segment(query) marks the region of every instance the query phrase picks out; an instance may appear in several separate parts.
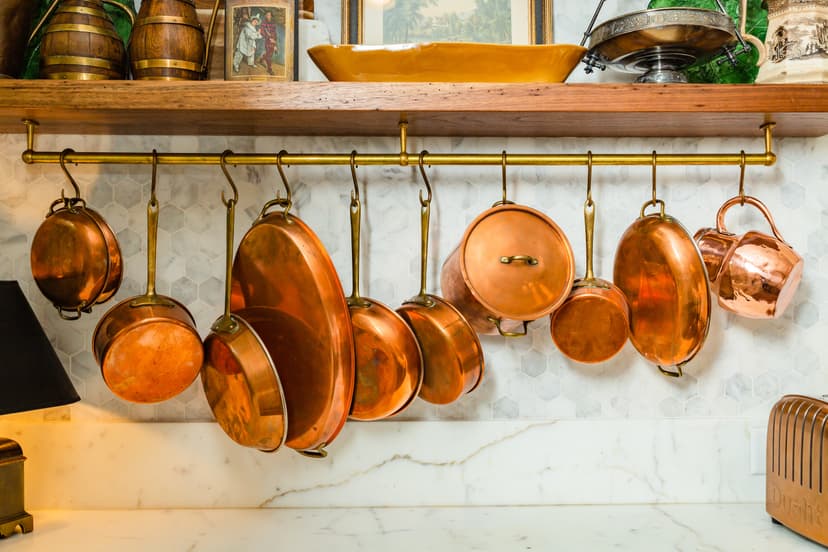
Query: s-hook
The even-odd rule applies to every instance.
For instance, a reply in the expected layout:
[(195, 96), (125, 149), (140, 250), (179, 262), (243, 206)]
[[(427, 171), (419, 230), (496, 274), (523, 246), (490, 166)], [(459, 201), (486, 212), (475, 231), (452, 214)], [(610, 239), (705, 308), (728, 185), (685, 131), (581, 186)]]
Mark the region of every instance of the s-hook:
[(234, 154), (231, 150), (227, 149), (221, 154), (220, 161), (220, 166), (233, 192), (233, 198), (229, 200), (226, 197), (224, 189), (221, 193), (221, 198), (222, 202), (228, 209), (231, 208), (231, 203), (234, 205), (238, 203), (239, 196), (237, 187), (226, 167), (226, 160), (228, 156)]
[[(283, 156), (289, 153), (283, 149), (277, 155), (277, 169), (281, 179), (284, 188), (286, 192), (286, 198), (282, 202), (284, 209), (283, 213), (286, 219), (292, 206), (292, 191), (284, 171), (282, 162)], [(277, 200), (280, 199), (280, 194), (277, 189)]]
[(432, 189), (424, 167), (424, 158), (429, 152), (423, 149), (419, 155), (418, 162), (419, 169), (427, 191), (427, 195), (424, 200), (422, 189), (420, 190), (419, 195), (421, 206), (425, 208), (429, 207), (432, 199)]
[(741, 157), (740, 166), (739, 194), (740, 200), (740, 205), (744, 207), (746, 195), (745, 194), (744, 184), (746, 164), (746, 155), (744, 149), (740, 153)]
[(62, 170), (66, 176), (74, 191), (74, 198), (65, 198), (65, 194), (63, 189), (61, 189), (61, 198), (55, 203), (63, 203), (68, 208), (70, 208), (76, 204), (81, 203), (83, 205), (84, 201), (80, 196), (79, 186), (69, 172), (65, 164), (65, 158), (70, 153), (74, 153), (74, 150), (70, 148), (65, 148), (60, 154), (59, 162)]

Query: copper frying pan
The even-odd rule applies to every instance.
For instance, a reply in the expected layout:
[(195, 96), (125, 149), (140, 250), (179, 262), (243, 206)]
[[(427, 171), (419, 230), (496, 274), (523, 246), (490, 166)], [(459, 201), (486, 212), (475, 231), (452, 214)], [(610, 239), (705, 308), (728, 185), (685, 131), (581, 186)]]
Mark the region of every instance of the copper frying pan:
[(458, 310), (442, 298), (426, 293), (428, 237), (432, 192), (423, 164), (424, 157), (427, 152), (423, 151), (419, 157), (419, 168), (427, 190), (426, 198), (420, 191), (421, 217), (421, 261), (420, 290), (418, 294), (404, 303), (397, 311), (413, 330), (419, 342), (423, 357), (423, 381), (419, 396), (428, 402), (436, 404), (448, 404), (477, 387), (482, 379), (484, 368), (483, 352), (476, 333)]
[(147, 208), (148, 220), (147, 289), (144, 295), (124, 300), (113, 307), (99, 320), (93, 335), (93, 351), (107, 385), (117, 396), (129, 401), (141, 403), (153, 403), (170, 399), (185, 390), (199, 373), (203, 360), (202, 344), (192, 316), (180, 302), (155, 292), (156, 252), (159, 205), (156, 195), (157, 152), (153, 151), (153, 166), (151, 196)]
[(276, 451), (284, 442), (287, 432), (287, 413), (282, 389), (278, 374), (268, 351), (257, 333), (240, 313), (230, 314), (231, 273), (233, 254), (233, 243), (235, 207), (238, 201), (238, 191), (225, 166), (226, 155), (233, 153), (228, 150), (221, 155), (221, 167), (233, 191), (233, 197), (227, 200), (223, 191), (221, 198), (227, 210), (226, 243), (225, 309), (223, 315), (216, 320), (204, 342), (205, 361), (201, 369), (201, 381), (208, 402), (218, 423), (227, 435), (238, 444), (268, 452)]
[(352, 293), (346, 299), (350, 312), (354, 334), (355, 356), (355, 381), (354, 398), (350, 418), (358, 420), (375, 420), (388, 417), (404, 410), (416, 397), (421, 387), (423, 378), (423, 363), (420, 349), (416, 336), (399, 314), (380, 302), (360, 296), (359, 286), (361, 205), (355, 166), (356, 150), (351, 155), (351, 171), (354, 187), (351, 197), (350, 207), (352, 258)]
[[(280, 161), (285, 152), (279, 152), (277, 168), (289, 196), (269, 201), (241, 241), (234, 260), (232, 272), (231, 310), (242, 315), (259, 335), (279, 369), (289, 420), (285, 445), (307, 455), (325, 456), (324, 448), (338, 435), (350, 412), (354, 391), (354, 352), (353, 331), (345, 295), (331, 259), (319, 239), (308, 226), (289, 212), (292, 205), (290, 190)], [(283, 208), (277, 212), (269, 212), (275, 205)]]
[(53, 202), (46, 217), (33, 238), (30, 259), (33, 278), (39, 289), (54, 305), (63, 319), (74, 320), (91, 311), (92, 305), (105, 302), (116, 293), (121, 283), (123, 268), (121, 252), (116, 238), (111, 229), (97, 212), (87, 207), (80, 195), (79, 187), (65, 166), (65, 156), (73, 150), (67, 149), (60, 154), (60, 164), (75, 193), (74, 197), (66, 198), (62, 192), (61, 197)]

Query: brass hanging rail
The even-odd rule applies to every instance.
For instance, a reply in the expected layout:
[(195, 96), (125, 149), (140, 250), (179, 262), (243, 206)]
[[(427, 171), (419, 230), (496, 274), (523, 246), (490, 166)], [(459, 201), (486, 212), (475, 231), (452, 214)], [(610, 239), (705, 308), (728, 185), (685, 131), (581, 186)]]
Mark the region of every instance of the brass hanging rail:
[[(764, 131), (764, 153), (669, 153), (656, 155), (656, 165), (755, 165), (772, 166), (777, 158), (772, 149), (772, 130), (776, 123), (770, 122), (759, 127)], [(301, 154), (286, 153), (280, 156), (276, 153), (233, 154), (226, 156), (225, 163), (232, 165), (275, 165), (280, 162), (285, 165), (351, 165), (352, 157), (350, 152), (330, 154)], [(152, 152), (72, 152), (65, 155), (64, 162), (78, 164), (153, 164)], [(522, 166), (559, 166), (588, 165), (588, 153), (562, 154), (522, 154), (506, 153), (505, 165)], [(502, 165), (504, 161), (503, 153), (464, 153), (450, 154), (428, 153), (424, 155), (424, 163), (430, 165)], [(355, 161), (357, 165), (408, 166), (412, 160), (417, 161), (418, 155), (407, 152), (407, 123), (401, 122), (400, 127), (400, 151), (396, 153), (368, 154), (357, 154)], [(158, 165), (221, 165), (222, 153), (157, 153)], [(592, 165), (608, 165), (623, 166), (642, 165), (651, 166), (653, 162), (653, 152), (638, 154), (608, 154), (592, 153), (591, 158)], [(34, 150), (35, 121), (23, 120), (27, 130), (27, 148), (21, 156), (26, 164), (60, 163), (61, 152), (39, 152)]]

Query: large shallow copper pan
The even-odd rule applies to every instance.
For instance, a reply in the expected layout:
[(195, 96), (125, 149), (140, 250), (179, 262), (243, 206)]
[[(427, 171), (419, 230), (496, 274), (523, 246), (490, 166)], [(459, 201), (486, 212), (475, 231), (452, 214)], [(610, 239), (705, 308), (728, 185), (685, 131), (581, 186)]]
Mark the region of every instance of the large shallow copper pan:
[(155, 291), (156, 255), (159, 204), (155, 194), (156, 184), (157, 154), (153, 151), (154, 159), (151, 197), (148, 206), (148, 266), (147, 289), (144, 295), (124, 300), (110, 309), (100, 320), (93, 335), (93, 350), (106, 384), (118, 396), (131, 402), (152, 403), (167, 400), (181, 393), (192, 383), (199, 372), (203, 361), (202, 343), (192, 316), (182, 304)]
[[(242, 239), (234, 260), (232, 274), (231, 311), (238, 312), (244, 309), (244, 317), (259, 335), (279, 369), (289, 421), (285, 445), (306, 454), (323, 456), (326, 445), (331, 443), (344, 425), (350, 411), (354, 393), (354, 354), (353, 331), (344, 292), (332, 262), (320, 240), (304, 222), (289, 213), (291, 202), (289, 198), (272, 200), (265, 205), (258, 218)], [(278, 168), (286, 188), (287, 183), (280, 163)], [(269, 212), (274, 205), (284, 207), (277, 212)]]
[(483, 352), (476, 333), (463, 316), (456, 308), (442, 298), (426, 293), (428, 238), (432, 192), (423, 164), (424, 151), (420, 154), (419, 167), (427, 189), (427, 198), (420, 192), (421, 214), (421, 268), (419, 293), (401, 306), (397, 311), (414, 331), (423, 354), (423, 381), (419, 396), (428, 402), (439, 404), (451, 403), (477, 387), (482, 380), (484, 368)]
[(121, 252), (115, 234), (98, 213), (87, 206), (82, 198), (77, 184), (65, 167), (65, 155), (73, 150), (66, 149), (61, 153), (60, 164), (74, 190), (75, 196), (69, 199), (63, 195), (52, 203), (46, 217), (33, 238), (30, 259), (33, 278), (39, 289), (54, 305), (63, 319), (72, 320), (79, 318), (82, 314), (91, 312), (92, 305), (105, 302), (116, 293), (121, 283), (123, 268)]
[(416, 337), (411, 329), (398, 313), (376, 300), (362, 297), (359, 292), (361, 205), (355, 167), (356, 152), (352, 152), (351, 167), (354, 190), (351, 195), (350, 209), (352, 257), (352, 293), (346, 300), (349, 307), (354, 333), (355, 355), (355, 383), (354, 396), (350, 417), (357, 420), (377, 420), (402, 412), (417, 396), (423, 381), (423, 366), (420, 348)]
[(226, 242), (225, 309), (223, 315), (216, 320), (204, 342), (205, 361), (201, 369), (201, 382), (208, 402), (219, 425), (230, 438), (240, 445), (271, 452), (279, 448), (285, 441), (287, 429), (287, 415), (281, 383), (269, 352), (257, 333), (245, 319), (243, 313), (230, 314), (231, 272), (233, 253), (234, 215), (238, 197), (237, 189), (223, 162), (230, 151), (224, 151), (221, 166), (234, 192), (233, 197), (227, 200), (222, 192), (222, 200), (227, 209)]
[[(665, 214), (662, 200), (653, 199), (642, 207), (640, 216), (623, 234), (617, 248), (614, 266), (614, 283), (625, 293), (630, 309), (630, 339), (637, 351), (649, 361), (657, 365), (663, 374), (678, 377), (683, 374), (682, 367), (700, 351), (708, 333), (711, 309), (708, 279), (702, 257), (692, 237), (677, 220)], [(660, 207), (660, 212), (645, 216), (645, 209), (650, 205)], [(675, 370), (665, 369), (674, 365)]]
[(611, 282), (595, 277), (593, 267), (593, 254), (595, 211), (595, 204), (591, 196), (591, 153), (589, 153), (589, 174), (587, 199), (584, 205), (586, 248), (586, 276), (576, 282), (569, 296), (559, 308), (551, 315), (550, 329), (552, 337), (559, 351), (570, 359), (583, 363), (597, 363), (607, 361), (618, 353), (627, 341), (629, 332), (629, 309), (623, 292)]

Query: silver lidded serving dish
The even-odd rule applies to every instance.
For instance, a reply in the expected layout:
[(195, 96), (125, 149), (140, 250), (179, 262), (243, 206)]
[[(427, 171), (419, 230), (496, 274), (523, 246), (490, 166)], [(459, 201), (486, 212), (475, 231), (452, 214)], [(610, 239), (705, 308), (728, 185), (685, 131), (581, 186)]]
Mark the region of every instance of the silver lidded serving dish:
[(714, 56), (727, 46), (738, 41), (734, 23), (728, 15), (717, 11), (694, 8), (659, 8), (628, 13), (602, 23), (593, 29), (589, 36), (587, 63), (596, 67), (609, 67), (623, 72), (643, 74), (635, 82), (652, 83), (679, 83), (688, 82), (683, 70), (699, 60)]

